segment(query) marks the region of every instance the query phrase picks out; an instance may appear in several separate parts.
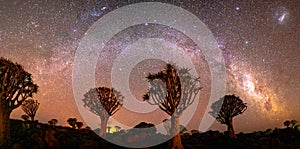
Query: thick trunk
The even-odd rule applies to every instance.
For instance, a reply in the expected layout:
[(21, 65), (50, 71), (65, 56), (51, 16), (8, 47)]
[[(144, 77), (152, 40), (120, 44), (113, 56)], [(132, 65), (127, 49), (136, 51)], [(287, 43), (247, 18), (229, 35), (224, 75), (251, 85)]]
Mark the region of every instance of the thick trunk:
[(237, 138), (236, 137), (233, 127), (233, 121), (231, 116), (229, 119), (228, 117), (228, 126), (227, 130), (229, 137), (233, 138)]
[(0, 107), (0, 148), (5, 148), (10, 146), (10, 121), (9, 116), (10, 118), (10, 112), (4, 108), (2, 107)]
[(34, 116), (30, 116), (31, 121), (34, 121)]
[(183, 149), (183, 146), (181, 141), (180, 130), (180, 123), (179, 116), (175, 115), (172, 115), (171, 120), (171, 136), (175, 136), (169, 141), (168, 148), (173, 149)]
[(104, 137), (106, 134), (106, 130), (107, 124), (109, 117), (108, 113), (107, 115), (104, 115), (100, 117), (101, 121), (101, 126), (99, 134), (99, 136)]

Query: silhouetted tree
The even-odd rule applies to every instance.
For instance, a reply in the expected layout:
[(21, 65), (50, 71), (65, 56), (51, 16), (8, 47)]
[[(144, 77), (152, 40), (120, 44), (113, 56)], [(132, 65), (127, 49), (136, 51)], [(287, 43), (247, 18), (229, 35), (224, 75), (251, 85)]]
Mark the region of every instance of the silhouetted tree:
[(167, 64), (163, 71), (159, 72), (156, 74), (150, 74), (146, 77), (150, 83), (150, 87), (148, 92), (144, 96), (144, 100), (148, 101), (152, 105), (158, 105), (160, 109), (167, 113), (167, 114), (171, 116), (171, 127), (170, 134), (175, 137), (169, 142), (169, 148), (183, 148), (181, 141), (180, 132), (180, 124), (179, 119), (185, 109), (194, 102), (195, 99), (200, 90), (199, 78), (194, 77), (190, 75), (189, 70), (185, 68), (179, 69), (175, 66), (170, 65), (172, 64)]
[(288, 128), (290, 126), (291, 122), (288, 120), (287, 120), (283, 123), (284, 125), (285, 126)]
[(5, 147), (10, 146), (10, 129), (9, 118), (12, 111), (20, 106), (28, 97), (32, 97), (35, 92), (36, 94), (38, 87), (33, 81), (30, 73), (26, 72), (22, 66), (16, 63), (14, 63), (9, 60), (2, 57), (0, 57), (0, 85), (1, 83), (0, 90), (0, 148), (4, 148)]
[(296, 120), (291, 120), (290, 123), (291, 123), (291, 127), (294, 128), (297, 122), (298, 124), (298, 121)]
[(121, 93), (112, 88), (102, 87), (97, 87), (99, 88), (94, 88), (89, 90), (84, 96), (83, 103), (84, 101), (84, 106), (88, 109), (93, 113), (99, 116), (101, 120), (101, 126), (99, 135), (103, 137), (106, 133), (106, 128), (109, 117), (113, 115), (115, 112), (119, 110), (122, 105), (123, 100), (124, 98), (121, 94)]
[(77, 120), (76, 118), (70, 118), (67, 120), (68, 124), (72, 127), (70, 128), (76, 128), (76, 124)]
[(223, 97), (214, 103), (213, 103), (211, 107), (213, 111), (210, 112), (211, 115), (216, 118), (216, 120), (223, 124), (227, 125), (228, 129), (227, 130), (229, 137), (236, 138), (233, 127), (233, 117), (243, 113), (247, 108), (246, 103), (242, 103), (244, 102), (238, 97), (234, 95), (226, 95)]
[(21, 117), (25, 122), (29, 120), (29, 116), (27, 115), (22, 115)]
[(83, 122), (76, 122), (75, 124), (77, 128), (77, 129), (81, 129), (83, 125)]
[(58, 121), (57, 119), (52, 119), (48, 121), (49, 125), (54, 128)]
[(40, 104), (37, 100), (29, 99), (27, 100), (25, 100), (22, 105), (23, 106), (21, 106), (23, 110), (31, 119), (31, 121), (34, 121), (34, 118), (38, 109)]

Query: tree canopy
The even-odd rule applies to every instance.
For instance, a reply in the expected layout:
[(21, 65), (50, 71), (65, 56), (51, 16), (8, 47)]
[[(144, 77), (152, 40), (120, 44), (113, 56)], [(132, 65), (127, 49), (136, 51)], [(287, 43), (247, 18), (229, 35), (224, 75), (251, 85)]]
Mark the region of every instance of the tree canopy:
[(238, 96), (232, 95), (226, 95), (223, 97), (214, 103), (213, 103), (211, 107), (213, 111), (210, 112), (211, 115), (216, 118), (216, 120), (223, 124), (228, 124), (229, 117), (230, 118), (231, 118), (243, 113), (247, 108), (247, 106)]
[(38, 89), (38, 86), (34, 83), (32, 79), (32, 75), (24, 70), (24, 68), (20, 65), (2, 57), (0, 57), (0, 81), (1, 85), (0, 92), (0, 98), (1, 106), (10, 111), (20, 106), (28, 97), (32, 97), (34, 93), (36, 93)]
[(23, 111), (30, 117), (33, 122), (34, 120), (34, 118), (38, 109), (40, 104), (37, 100), (29, 99), (27, 100), (25, 100), (21, 107), (22, 107)]
[(225, 95), (224, 97), (220, 98), (221, 99), (217, 101), (212, 104), (211, 107), (213, 111), (210, 112), (211, 115), (216, 118), (216, 120), (223, 124), (227, 125), (227, 132), (228, 136), (232, 138), (236, 138), (236, 137), (233, 126), (233, 117), (237, 116), (237, 115), (241, 114), (247, 109), (247, 105), (237, 96), (233, 95)]
[(148, 101), (152, 105), (158, 105), (160, 108), (162, 110), (171, 116), (175, 111), (177, 115), (183, 114), (182, 113), (187, 107), (193, 103), (195, 99), (201, 88), (200, 86), (200, 82), (199, 78), (192, 76), (189, 72), (190, 70), (186, 68), (179, 68), (175, 65), (167, 64), (164, 70), (155, 74), (150, 74), (146, 77), (150, 83), (150, 87), (148, 91), (144, 96), (144, 100)]
[(99, 135), (104, 136), (106, 132), (107, 122), (109, 118), (109, 116), (111, 116), (120, 109), (123, 103), (124, 96), (119, 92), (113, 88), (103, 87), (99, 87), (97, 88), (93, 88), (88, 91), (88, 92), (84, 94), (84, 99), (82, 99), (84, 103), (84, 107), (86, 108), (93, 113), (99, 116), (101, 120), (101, 127)]
[(83, 103), (84, 101), (84, 107), (85, 107), (91, 111), (93, 113), (99, 116), (103, 115), (103, 113), (107, 112), (110, 116), (114, 114), (122, 105), (122, 103), (124, 98), (125, 97), (121, 95), (121, 93), (112, 88), (102, 87), (97, 87), (99, 88), (94, 88), (89, 90), (84, 96)]

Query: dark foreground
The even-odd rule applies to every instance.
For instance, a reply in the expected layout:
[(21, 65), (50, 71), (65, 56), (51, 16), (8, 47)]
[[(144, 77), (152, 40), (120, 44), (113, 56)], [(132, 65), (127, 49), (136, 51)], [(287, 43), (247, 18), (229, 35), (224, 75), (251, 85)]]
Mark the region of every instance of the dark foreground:
[[(112, 148), (110, 149), (125, 148), (108, 142), (98, 136), (91, 130), (86, 128), (80, 129), (75, 129), (67, 127), (58, 126), (52, 127), (47, 124), (45, 124), (34, 122), (26, 122), (18, 120), (11, 120), (11, 148), (18, 149), (68, 149), (81, 149)], [(300, 148), (300, 131), (288, 128), (286, 129), (277, 129), (243, 134), (244, 133), (237, 134), (237, 139), (231, 139), (223, 135), (225, 134), (215, 131), (209, 131), (204, 133), (200, 133), (196, 131), (191, 131), (194, 133), (185, 133), (181, 134), (183, 146), (188, 149), (193, 148), (209, 148), (213, 149), (218, 148), (270, 148), (274, 149), (279, 148)], [(137, 134), (136, 133), (121, 131), (117, 133), (109, 134), (106, 137), (112, 140), (124, 143), (130, 146), (136, 145), (140, 147), (143, 143), (152, 142), (148, 140), (157, 141), (167, 138), (167, 135), (157, 134), (150, 129), (150, 132)], [(167, 142), (151, 147), (148, 148), (166, 148)]]

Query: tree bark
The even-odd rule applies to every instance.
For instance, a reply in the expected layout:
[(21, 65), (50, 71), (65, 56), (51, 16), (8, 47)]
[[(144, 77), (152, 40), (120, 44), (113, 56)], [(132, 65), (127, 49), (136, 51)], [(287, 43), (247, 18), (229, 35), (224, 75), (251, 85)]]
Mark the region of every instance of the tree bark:
[(183, 149), (183, 147), (180, 134), (180, 123), (179, 116), (175, 114), (171, 116), (171, 136), (175, 136), (169, 141), (168, 146), (168, 148), (173, 149)]
[(9, 148), (10, 144), (10, 118), (9, 120), (10, 114), (11, 112), (5, 108), (4, 109), (1, 105), (0, 110), (0, 147), (1, 149), (4, 148)]
[(109, 116), (110, 115), (106, 114), (102, 116), (100, 116), (101, 121), (101, 125), (100, 129), (99, 136), (104, 137), (106, 134), (106, 130), (107, 124), (109, 117)]
[(233, 122), (232, 117), (229, 117), (228, 120), (228, 125), (227, 130), (228, 132), (228, 136), (232, 138), (236, 138), (236, 137), (233, 127)]

